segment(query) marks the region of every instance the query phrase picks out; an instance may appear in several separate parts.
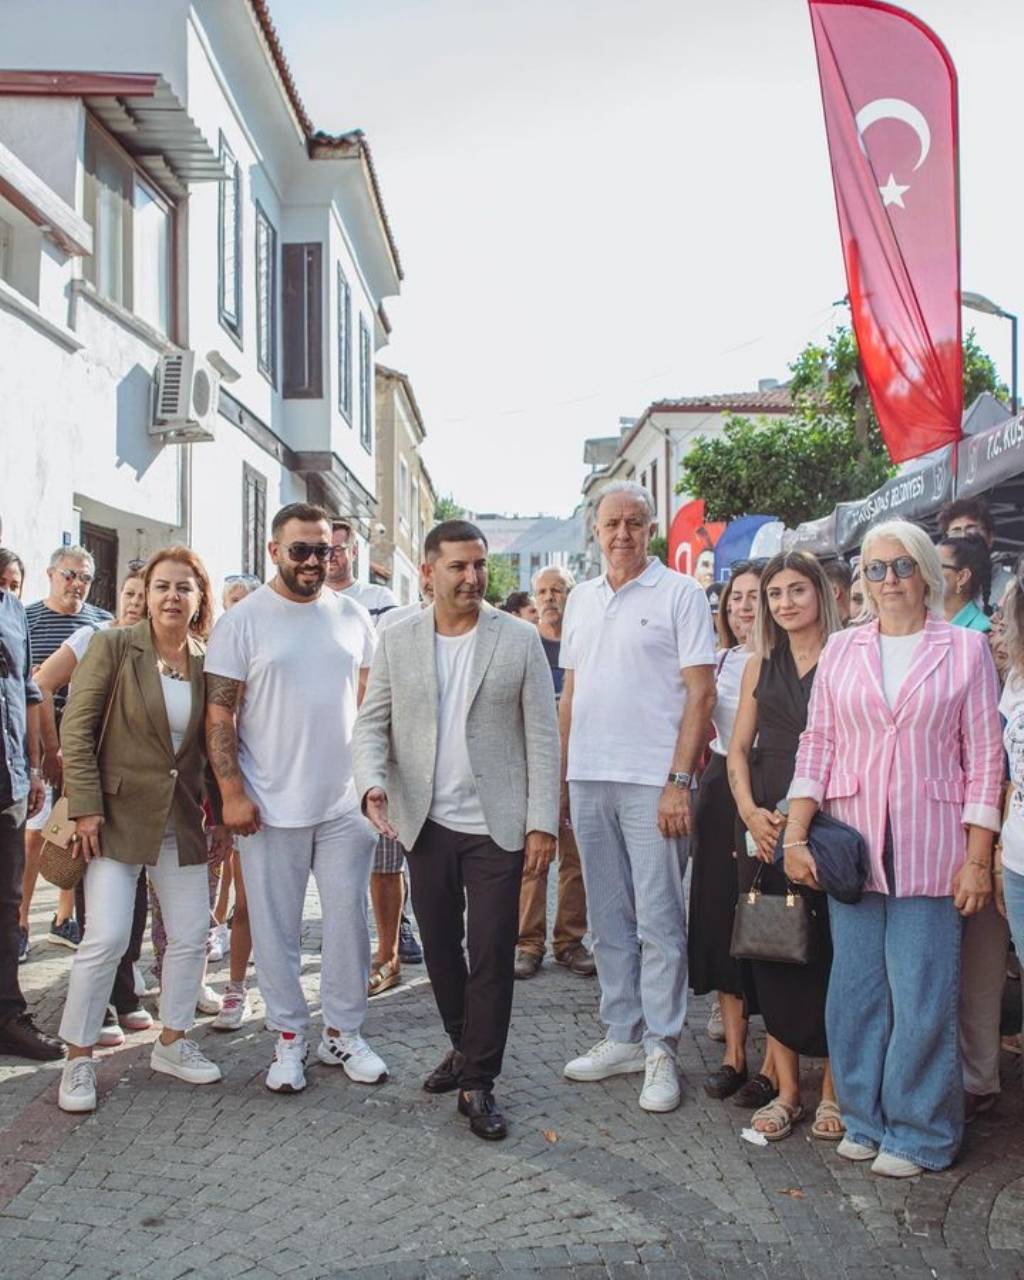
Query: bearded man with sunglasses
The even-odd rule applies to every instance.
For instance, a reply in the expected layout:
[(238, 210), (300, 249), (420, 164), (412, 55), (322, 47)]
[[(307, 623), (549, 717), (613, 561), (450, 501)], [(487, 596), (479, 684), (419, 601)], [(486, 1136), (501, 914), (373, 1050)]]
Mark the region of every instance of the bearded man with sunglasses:
[(275, 1092), (298, 1092), (305, 1087), (308, 1009), (301, 985), (301, 934), (303, 903), (310, 872), (316, 880), (322, 906), (321, 1002), (325, 1025), (316, 1054), (323, 1064), (342, 1067), (351, 1080), (370, 1085), (387, 1079), (387, 1067), (362, 1039), (370, 964), (367, 894), (376, 835), (360, 811), (352, 775), (351, 738), (376, 641), (370, 614), (355, 601), (323, 591), (331, 545), (331, 519), (321, 507), (296, 502), (281, 509), (274, 518), (269, 550), (277, 575), (222, 616), (211, 635), (205, 665), (207, 689), (206, 750), (221, 792), (224, 824), (236, 835), (246, 837), (240, 848), (259, 984), (267, 1007), (266, 1026), (279, 1034), (265, 1084)]

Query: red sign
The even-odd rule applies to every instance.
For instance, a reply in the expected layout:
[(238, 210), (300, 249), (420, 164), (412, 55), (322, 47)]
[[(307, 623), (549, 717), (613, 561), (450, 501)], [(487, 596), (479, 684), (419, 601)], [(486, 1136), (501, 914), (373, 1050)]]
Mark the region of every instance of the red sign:
[(963, 404), (958, 203), (957, 74), (948, 53), (934, 33), (913, 15), (878, 0), (809, 0), (853, 324), (866, 380), (889, 453), (898, 463), (960, 439)]

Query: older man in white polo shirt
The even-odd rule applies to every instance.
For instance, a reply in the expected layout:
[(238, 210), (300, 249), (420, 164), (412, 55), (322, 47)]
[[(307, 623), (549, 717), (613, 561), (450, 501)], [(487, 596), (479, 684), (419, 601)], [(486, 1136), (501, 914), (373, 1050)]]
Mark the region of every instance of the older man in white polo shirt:
[(569, 597), (563, 625), (561, 661), (565, 671), (560, 717), (567, 787), (563, 786), (563, 806), (568, 802), (582, 860), (606, 1038), (566, 1065), (564, 1074), (571, 1080), (590, 1081), (633, 1072), (646, 1073), (639, 1106), (649, 1111), (670, 1111), (680, 1104), (676, 1052), (686, 1013), (687, 955), (683, 874), (690, 823), (691, 777), (702, 750), (714, 702), (715, 641), (706, 595), (693, 578), (679, 575), (648, 555), (648, 544), (656, 528), (650, 494), (633, 482), (613, 482), (603, 491), (595, 516), (596, 533), (606, 564), (605, 576), (579, 584)]

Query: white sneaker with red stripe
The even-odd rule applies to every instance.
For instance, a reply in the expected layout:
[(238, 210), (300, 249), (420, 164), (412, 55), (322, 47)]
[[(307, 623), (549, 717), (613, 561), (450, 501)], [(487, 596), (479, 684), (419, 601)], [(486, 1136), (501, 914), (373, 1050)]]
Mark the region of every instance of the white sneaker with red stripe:
[(276, 1042), (274, 1060), (269, 1068), (265, 1083), (267, 1088), (275, 1092), (294, 1093), (302, 1091), (306, 1086), (304, 1066), (308, 1055), (308, 1045), (304, 1035), (296, 1033), (280, 1033)]

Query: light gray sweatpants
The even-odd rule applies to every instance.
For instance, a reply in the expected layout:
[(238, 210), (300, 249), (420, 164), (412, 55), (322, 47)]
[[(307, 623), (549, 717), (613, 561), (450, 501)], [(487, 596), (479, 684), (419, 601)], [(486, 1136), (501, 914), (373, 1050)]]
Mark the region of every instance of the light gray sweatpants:
[(320, 992), (324, 1026), (348, 1032), (359, 1031), (366, 1013), (370, 960), (370, 945), (367, 906), (370, 871), (377, 835), (357, 808), (318, 825), (296, 828), (267, 827), (239, 842), (259, 987), (267, 1007), (266, 1026), (272, 1031), (305, 1033), (310, 1012), (301, 986), (301, 930), (304, 898), (311, 871), (321, 899), (322, 925)]
[(688, 842), (663, 837), (658, 830), (657, 811), (662, 788), (631, 783), (579, 781), (570, 783), (571, 816), (582, 862), (593, 948), (601, 991), (600, 1015), (610, 1040), (623, 1043), (643, 1042), (648, 1054), (663, 1050), (674, 1058), (685, 1019), (687, 998), (687, 945), (683, 880)]
[(965, 1092), (977, 1095), (1000, 1093), (1000, 1029), (1002, 998), (1009, 947), (1009, 928), (991, 900), (984, 909), (967, 919), (962, 942), (959, 1028)]

